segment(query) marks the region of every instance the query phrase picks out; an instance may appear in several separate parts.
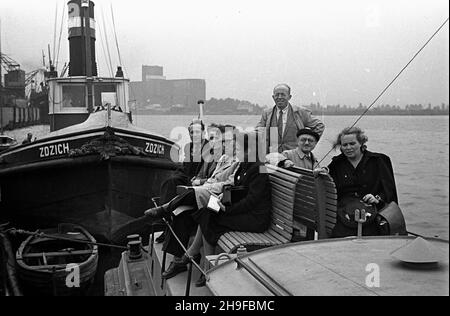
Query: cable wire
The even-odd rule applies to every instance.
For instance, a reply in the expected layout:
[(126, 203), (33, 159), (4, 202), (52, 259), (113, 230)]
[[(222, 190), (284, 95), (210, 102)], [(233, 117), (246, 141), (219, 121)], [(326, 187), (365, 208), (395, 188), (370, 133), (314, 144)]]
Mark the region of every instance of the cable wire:
[(57, 71), (59, 60), (60, 49), (61, 45), (61, 41), (63, 26), (65, 14), (65, 6), (62, 7), (62, 12), (60, 28), (60, 32), (58, 42), (58, 48), (56, 57), (55, 70)]
[[(446, 19), (439, 27), (422, 46), (413, 56), (408, 62), (383, 90), (379, 94), (374, 100), (366, 109), (357, 119), (350, 128), (354, 127), (359, 121), (369, 110), (379, 99), (396, 80), (411, 63), (428, 44), (443, 27), (449, 20), (448, 16)], [(334, 149), (335, 148), (331, 148), (327, 153), (319, 162), (319, 165)]]
[(103, 28), (103, 32), (105, 39), (106, 46), (108, 55), (109, 67), (110, 65), (111, 73), (113, 69), (112, 65), (112, 61), (109, 47), (108, 40), (107, 31), (104, 14), (103, 8), (102, 6), (101, 13), (102, 11)]
[(113, 28), (115, 39), (116, 46), (119, 60), (120, 65), (123, 66), (122, 63), (121, 54), (120, 56), (120, 51), (118, 43), (117, 35), (116, 31), (114, 15), (112, 4), (111, 2), (110, 7), (112, 20)]

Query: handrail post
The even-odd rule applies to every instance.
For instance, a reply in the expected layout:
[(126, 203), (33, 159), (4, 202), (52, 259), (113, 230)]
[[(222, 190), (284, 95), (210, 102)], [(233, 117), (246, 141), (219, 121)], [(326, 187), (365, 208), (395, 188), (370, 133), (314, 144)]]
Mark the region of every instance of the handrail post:
[(190, 288), (192, 273), (192, 262), (190, 261), (188, 265), (189, 265), (187, 281), (186, 287), (185, 296), (189, 296), (190, 292)]
[(326, 211), (326, 199), (325, 195), (326, 193), (325, 186), (320, 174), (314, 179), (316, 190), (316, 207), (317, 211), (316, 216), (318, 235), (318, 239), (322, 239), (327, 238), (326, 225), (325, 221)]
[(151, 234), (150, 249), (150, 256), (153, 257), (154, 240), (155, 239), (154, 236), (154, 226), (152, 223), (151, 228)]
[[(163, 257), (161, 267), (161, 275), (162, 277), (162, 275), (165, 271), (166, 259), (167, 255), (167, 251), (165, 249), (163, 252)], [(161, 288), (163, 287), (164, 282), (164, 278), (161, 277)]]
[[(150, 252), (150, 256), (153, 257), (154, 238), (154, 224), (152, 224), (151, 227), (151, 239), (150, 248), (151, 246)], [(152, 201), (155, 207), (159, 206), (156, 198), (151, 198)]]

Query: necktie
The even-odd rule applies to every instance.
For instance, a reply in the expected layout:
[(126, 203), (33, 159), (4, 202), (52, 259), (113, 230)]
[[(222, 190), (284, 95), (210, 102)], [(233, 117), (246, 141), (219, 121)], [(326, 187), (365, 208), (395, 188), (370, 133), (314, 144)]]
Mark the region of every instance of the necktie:
[(279, 144), (281, 144), (281, 142), (283, 134), (283, 113), (281, 109), (279, 112), (277, 125), (278, 131), (279, 140)]

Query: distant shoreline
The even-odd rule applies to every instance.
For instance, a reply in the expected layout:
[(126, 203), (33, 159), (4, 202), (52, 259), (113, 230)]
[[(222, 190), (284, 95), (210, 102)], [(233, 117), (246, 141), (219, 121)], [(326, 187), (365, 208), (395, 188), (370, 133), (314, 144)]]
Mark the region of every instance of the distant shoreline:
[[(412, 113), (366, 113), (365, 116), (449, 116), (449, 113), (441, 113), (437, 114), (427, 113), (416, 113), (418, 114)], [(198, 115), (198, 113), (157, 113), (145, 111), (138, 111), (132, 113), (139, 115), (151, 115), (168, 116), (191, 115)], [(204, 113), (205, 116), (218, 115), (243, 116), (242, 115), (256, 116), (260, 116), (262, 113)], [(317, 113), (313, 112), (312, 114), (315, 116), (322, 116), (320, 115), (329, 116), (357, 116), (363, 113)]]

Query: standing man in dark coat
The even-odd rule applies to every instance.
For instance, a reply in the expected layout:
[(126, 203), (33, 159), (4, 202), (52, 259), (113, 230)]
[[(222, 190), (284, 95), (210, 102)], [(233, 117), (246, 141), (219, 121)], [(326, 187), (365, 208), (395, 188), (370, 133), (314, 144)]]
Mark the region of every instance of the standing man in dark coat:
[[(273, 108), (264, 111), (259, 122), (256, 127), (258, 129), (264, 129), (266, 138), (267, 153), (272, 152), (281, 152), (292, 149), (297, 148), (297, 132), (306, 127), (317, 133), (320, 137), (323, 133), (325, 126), (322, 121), (317, 118), (312, 117), (311, 113), (307, 108), (292, 106), (289, 102), (292, 96), (290, 87), (286, 84), (280, 84), (274, 87), (272, 99), (276, 102)], [(270, 133), (272, 129), (272, 140)]]

